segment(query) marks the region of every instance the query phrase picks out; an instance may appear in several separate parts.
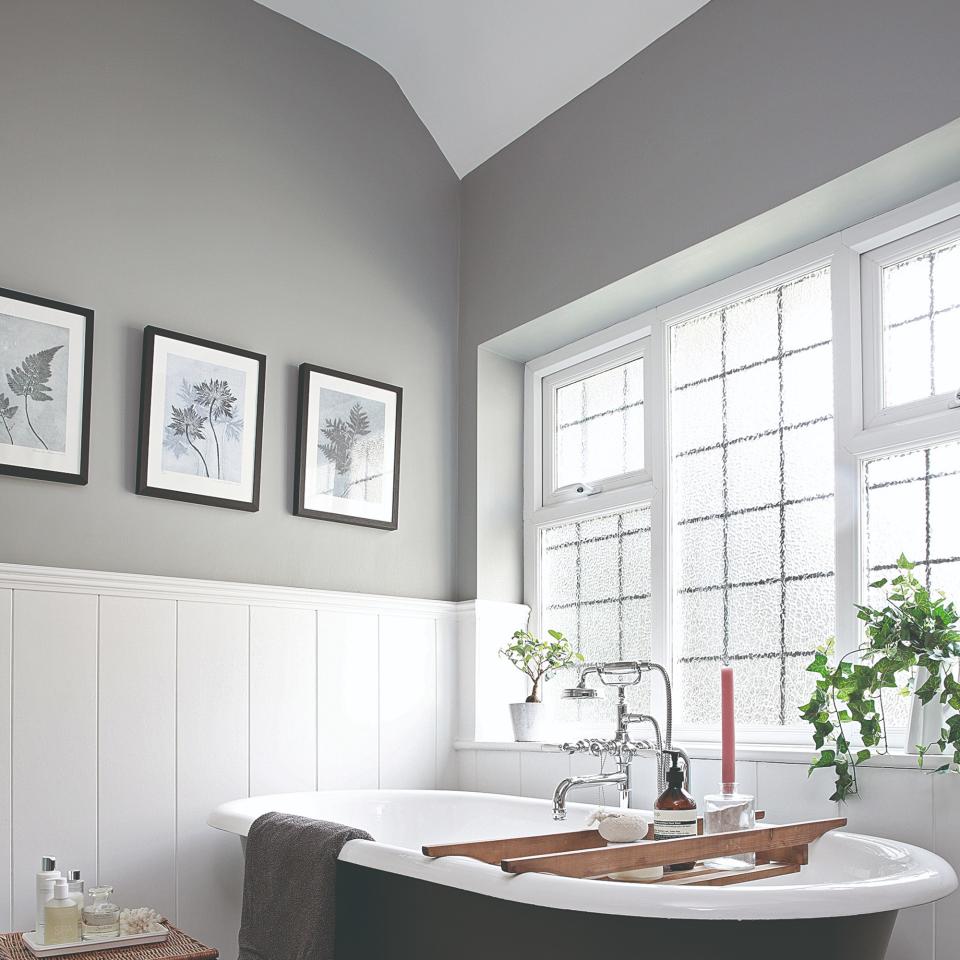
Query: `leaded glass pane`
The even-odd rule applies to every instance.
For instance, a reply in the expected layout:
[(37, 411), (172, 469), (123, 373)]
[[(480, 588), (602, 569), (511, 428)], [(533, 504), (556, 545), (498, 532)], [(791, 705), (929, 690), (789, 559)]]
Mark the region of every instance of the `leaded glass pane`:
[[(542, 587), (541, 592), (540, 629), (544, 633), (549, 629), (561, 630), (588, 661), (650, 659), (651, 653), (650, 602), (650, 507), (644, 507), (588, 519), (563, 523), (542, 529), (540, 539)], [(601, 700), (584, 703), (558, 701), (561, 718), (589, 722), (614, 719), (614, 702), (601, 695)], [(645, 682), (628, 694), (632, 710), (647, 710), (649, 702), (649, 682)], [(575, 683), (575, 670), (561, 672), (547, 688), (548, 697), (556, 698), (560, 689)]]
[(955, 242), (883, 268), (881, 280), (883, 367), (883, 394), (885, 406), (894, 406), (957, 390), (960, 385), (960, 363), (957, 358), (960, 347), (960, 244)]
[(830, 272), (823, 269), (702, 317), (679, 323), (670, 330), (673, 543), (675, 548), (674, 599), (675, 653), (680, 722), (692, 725), (716, 725), (720, 663), (731, 662), (737, 671), (737, 712), (741, 722), (757, 726), (798, 724), (797, 705), (807, 699), (814, 677), (803, 670), (817, 648), (834, 630), (834, 455)]
[[(953, 442), (921, 450), (875, 458), (866, 462), (864, 472), (866, 584), (895, 574), (896, 562), (901, 553), (917, 565), (914, 574), (931, 590), (945, 592), (950, 599), (960, 603), (960, 524), (956, 505), (960, 500), (960, 443)], [(910, 700), (893, 693), (883, 699), (888, 728), (906, 727), (909, 717)], [(886, 590), (864, 588), (867, 602), (875, 606), (884, 604)]]
[(637, 359), (556, 389), (556, 483), (559, 488), (577, 482), (591, 482), (644, 469), (643, 383), (643, 357)]

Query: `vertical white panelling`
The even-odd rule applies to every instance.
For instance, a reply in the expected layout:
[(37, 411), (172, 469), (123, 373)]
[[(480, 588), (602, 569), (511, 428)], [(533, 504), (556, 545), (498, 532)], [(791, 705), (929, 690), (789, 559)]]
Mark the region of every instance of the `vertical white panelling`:
[(458, 771), (458, 780), (457, 789), (462, 791), (473, 792), (477, 791), (477, 757), (478, 751), (469, 749), (462, 749), (457, 751)]
[[(758, 762), (757, 767), (757, 806), (766, 811), (766, 818), (773, 823), (787, 823), (820, 818), (838, 817), (838, 804), (828, 799), (833, 792), (833, 781), (828, 771), (818, 770), (809, 775), (806, 764)], [(696, 776), (696, 760), (694, 770)]]
[(0, 929), (9, 931), (12, 927), (11, 850), (11, 761), (10, 754), (12, 694), (12, 631), (13, 595), (11, 590), (0, 590)]
[(117, 895), (126, 904), (148, 904), (171, 918), (176, 913), (176, 601), (103, 596), (100, 602), (99, 671), (99, 879), (117, 886)]
[(459, 650), (456, 618), (444, 617), (436, 620), (437, 650), (437, 786), (442, 789), (456, 789), (458, 782), (458, 764), (454, 743), (457, 733), (458, 719)]
[(14, 598), (13, 641), (13, 717), (12, 768), (14, 929), (33, 929), (35, 913), (35, 874), (42, 855), (53, 854), (63, 869), (80, 869), (87, 877), (95, 876), (97, 841), (97, 596), (16, 590)]
[[(960, 829), (958, 825), (958, 812), (960, 808), (960, 776), (948, 774), (933, 776), (934, 830), (933, 850), (953, 865), (955, 870), (960, 871)], [(935, 914), (936, 960), (949, 960), (960, 941), (960, 890), (934, 905)]]
[[(863, 767), (858, 772), (859, 796), (843, 806), (841, 813), (848, 818), (848, 830), (909, 843), (928, 849), (934, 847), (933, 824), (933, 777), (918, 769), (886, 769)], [(934, 907), (928, 904), (900, 912), (887, 954), (887, 960), (932, 960), (934, 947)]]
[(250, 612), (250, 795), (314, 790), (316, 784), (317, 764), (316, 696), (317, 688), (316, 653), (316, 611), (291, 608), (252, 606)]
[[(554, 752), (539, 752), (525, 751), (520, 753), (520, 791), (522, 796), (532, 798), (551, 799), (559, 782), (570, 775), (571, 765), (569, 754)], [(571, 796), (572, 801), (578, 800), (579, 796)]]
[(180, 601), (178, 605), (177, 721), (178, 777), (178, 922), (202, 941), (219, 949), (224, 957), (235, 956), (242, 888), (243, 864), (240, 845), (235, 836), (210, 829), (205, 822), (213, 806), (248, 795), (248, 680), (248, 607), (244, 605)]
[(519, 751), (491, 750), (477, 751), (476, 764), (476, 788), (478, 792), (519, 796), (521, 781), (520, 756)]
[(382, 616), (380, 620), (380, 786), (385, 789), (433, 789), (436, 785), (437, 700), (436, 677), (436, 626), (433, 618)]
[(357, 788), (374, 790), (379, 784), (379, 663), (378, 618), (375, 614), (320, 612), (318, 616), (317, 707), (317, 776), (319, 789)]

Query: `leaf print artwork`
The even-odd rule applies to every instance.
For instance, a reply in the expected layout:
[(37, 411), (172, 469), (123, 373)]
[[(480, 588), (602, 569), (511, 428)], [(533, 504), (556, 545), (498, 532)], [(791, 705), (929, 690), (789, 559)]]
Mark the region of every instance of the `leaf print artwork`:
[(323, 388), (318, 391), (320, 420), (317, 442), (318, 471), (316, 492), (346, 499), (379, 500), (383, 481), (383, 455), (385, 408), (383, 403), (367, 398)]
[(162, 469), (169, 473), (187, 474), (219, 481), (238, 483), (241, 475), (241, 458), (244, 435), (243, 407), (245, 392), (245, 375), (243, 371), (171, 353), (168, 357), (166, 376), (166, 416), (163, 435)]
[(0, 420), (2, 420), (4, 426), (11, 445), (15, 444), (10, 427), (10, 423), (16, 415), (19, 408), (11, 403), (9, 399), (0, 391)]
[(172, 407), (171, 420), (167, 428), (175, 437), (182, 437), (189, 446), (197, 455), (206, 476), (210, 476), (208, 465), (204, 455), (196, 445), (196, 441), (204, 440), (203, 427), (207, 419), (199, 414), (194, 405), (183, 408)]

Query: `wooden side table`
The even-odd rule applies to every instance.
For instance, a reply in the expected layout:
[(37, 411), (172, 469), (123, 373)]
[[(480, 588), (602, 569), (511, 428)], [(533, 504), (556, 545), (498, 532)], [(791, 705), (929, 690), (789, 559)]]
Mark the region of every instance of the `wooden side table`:
[[(195, 940), (171, 924), (167, 923), (170, 933), (166, 941), (162, 942), (93, 951), (75, 955), (82, 960), (216, 960), (219, 956), (218, 951)], [(0, 936), (0, 960), (37, 960), (24, 943), (20, 933), (5, 933)]]

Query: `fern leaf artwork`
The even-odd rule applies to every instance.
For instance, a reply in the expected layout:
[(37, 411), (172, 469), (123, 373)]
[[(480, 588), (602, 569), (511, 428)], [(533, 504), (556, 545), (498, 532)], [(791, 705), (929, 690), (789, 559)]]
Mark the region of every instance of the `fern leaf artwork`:
[(10, 400), (0, 391), (0, 421), (2, 421), (8, 438), (9, 444), (13, 445), (14, 441), (10, 426), (18, 411), (19, 407), (12, 404)]
[[(13, 394), (23, 398), (24, 415), (29, 429), (44, 448), (49, 449), (43, 437), (39, 434), (30, 417), (29, 401), (48, 402), (53, 399), (49, 382), (52, 376), (52, 360), (63, 345), (59, 344), (26, 356), (20, 365), (7, 372), (6, 379), (9, 387)], [(8, 420), (4, 417), (5, 426)]]

